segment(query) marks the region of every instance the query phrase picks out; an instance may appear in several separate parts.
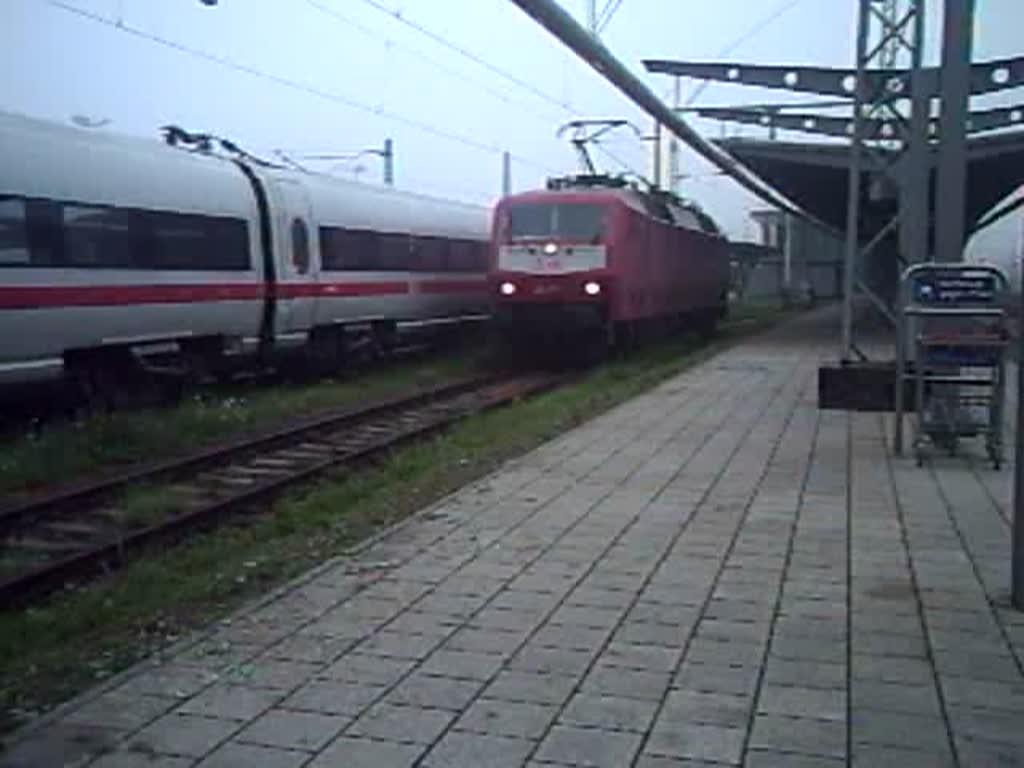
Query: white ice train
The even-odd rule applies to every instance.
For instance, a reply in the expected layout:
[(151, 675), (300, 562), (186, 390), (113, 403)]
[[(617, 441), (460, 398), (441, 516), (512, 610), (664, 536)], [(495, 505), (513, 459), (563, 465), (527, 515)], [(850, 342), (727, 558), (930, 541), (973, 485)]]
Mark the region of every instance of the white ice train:
[(486, 268), (490, 213), (484, 208), (355, 183), (260, 162), (240, 152), (229, 156), (174, 128), (165, 142), (83, 130), (0, 112), (0, 384), (66, 376), (101, 386), (149, 360), (175, 358), (184, 370), (197, 366), (213, 369), (249, 355), (269, 359), (289, 350), (328, 364), (341, 361), (353, 333), (389, 336), (399, 324), (424, 324), (478, 318), (487, 312)]

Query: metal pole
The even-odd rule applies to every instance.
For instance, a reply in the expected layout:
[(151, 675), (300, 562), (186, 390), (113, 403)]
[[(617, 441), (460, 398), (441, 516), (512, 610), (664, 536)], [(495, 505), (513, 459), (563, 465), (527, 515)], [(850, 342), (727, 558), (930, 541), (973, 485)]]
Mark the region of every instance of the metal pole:
[(592, 34), (596, 36), (598, 32), (597, 27), (597, 0), (586, 0), (586, 20), (587, 30)]
[(511, 193), (511, 155), (509, 151), (504, 151), (502, 155), (502, 196), (507, 198)]
[(784, 258), (783, 265), (783, 291), (786, 302), (790, 300), (792, 284), (793, 235), (794, 234), (793, 217), (789, 214), (783, 214), (785, 238), (783, 253)]
[(392, 138), (386, 138), (384, 142), (384, 148), (382, 153), (383, 163), (383, 176), (384, 184), (388, 186), (394, 186), (394, 147)]
[(965, 236), (966, 132), (966, 125), (970, 88), (970, 70), (975, 4), (974, 0), (945, 0), (942, 57), (940, 81), (941, 107), (939, 126), (939, 146), (936, 215), (936, 260), (942, 262), (957, 262), (962, 260)]
[(865, 75), (867, 52), (867, 45), (871, 11), (870, 0), (860, 0), (857, 38), (856, 75), (853, 125), (854, 129), (850, 150), (850, 170), (848, 182), (848, 200), (844, 262), (841, 349), (841, 361), (845, 362), (851, 359), (853, 344), (853, 296), (859, 251), (859, 229), (863, 130), (863, 106), (866, 100)]
[(1024, 335), (1021, 335), (1018, 348), (1018, 385), (1014, 479), (1014, 516), (1012, 525), (1011, 560), (1011, 602), (1016, 609), (1024, 611), (1024, 411), (1022, 399), (1024, 395)]
[[(922, 75), (926, 0), (916, 0), (915, 17), (913, 21), (913, 47), (911, 51), (911, 113), (909, 143), (905, 157), (908, 168), (900, 187), (900, 201), (904, 256), (908, 265), (920, 263), (928, 259), (930, 165), (928, 128), (932, 100), (927, 94)], [(894, 451), (897, 456), (902, 456), (904, 444), (904, 374), (908, 357), (906, 341), (906, 319), (903, 313), (902, 278), (900, 273), (900, 304), (896, 326), (897, 369), (895, 398)]]
[(653, 148), (653, 182), (655, 187), (662, 188), (662, 164), (661, 137), (662, 133), (660, 121), (655, 120), (652, 144)]
[[(680, 176), (681, 172), (680, 163), (680, 153), (679, 142), (675, 134), (670, 134), (669, 153), (669, 181), (668, 188), (678, 194), (680, 190)], [(674, 79), (673, 92), (673, 110), (678, 111), (681, 107), (682, 90), (681, 87), (681, 77), (677, 75)]]

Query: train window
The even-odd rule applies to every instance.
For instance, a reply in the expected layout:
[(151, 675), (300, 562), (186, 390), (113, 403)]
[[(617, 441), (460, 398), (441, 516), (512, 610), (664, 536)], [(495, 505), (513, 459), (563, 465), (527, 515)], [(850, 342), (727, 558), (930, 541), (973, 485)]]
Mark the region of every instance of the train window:
[(63, 209), (64, 247), (62, 266), (81, 268), (107, 267), (128, 269), (135, 268), (144, 268), (147, 255), (141, 226), (132, 221), (132, 214), (118, 209), (79, 205), (65, 205)]
[(310, 264), (309, 241), (309, 237), (307, 228), (304, 222), (298, 218), (294, 218), (291, 226), (292, 252), (292, 261), (296, 271), (299, 275), (304, 275), (308, 273)]
[[(145, 270), (244, 270), (250, 267), (248, 228), (245, 220), (174, 212), (122, 208), (38, 199), (0, 198), (0, 266), (23, 265), (35, 267), (107, 268)], [(27, 253), (17, 254), (16, 241), (27, 245)]]
[(379, 239), (375, 233), (363, 230), (349, 230), (339, 227), (320, 227), (320, 237), (323, 269), (329, 271), (352, 270), (369, 270), (377, 268), (379, 245)]
[(591, 203), (524, 203), (510, 206), (508, 210), (508, 236), (510, 240), (523, 239), (537, 239), (553, 237), (574, 241), (593, 242), (599, 241), (603, 235), (605, 206)]
[(443, 238), (430, 236), (420, 239), (421, 247), (421, 255), (419, 261), (419, 266), (423, 271), (434, 272), (440, 272), (446, 270), (448, 261), (449, 241)]
[(29, 264), (31, 260), (31, 253), (29, 248), (26, 227), (26, 220), (25, 201), (12, 198), (0, 198), (0, 266), (13, 266)]
[(379, 236), (381, 244), (377, 268), (384, 270), (395, 271), (408, 270), (410, 265), (410, 258), (409, 235), (398, 233), (386, 233)]

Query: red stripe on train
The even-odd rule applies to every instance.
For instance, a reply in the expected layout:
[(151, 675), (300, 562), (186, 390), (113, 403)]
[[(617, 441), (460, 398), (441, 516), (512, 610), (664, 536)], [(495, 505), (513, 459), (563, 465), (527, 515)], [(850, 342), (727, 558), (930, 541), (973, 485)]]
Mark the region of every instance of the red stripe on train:
[(481, 278), (477, 279), (449, 280), (426, 281), (419, 283), (418, 288), (421, 293), (432, 294), (459, 293), (484, 293), (487, 289), (487, 282), (486, 278)]
[(266, 292), (263, 283), (213, 283), (204, 284), (118, 285), (84, 286), (0, 286), (0, 308), (11, 309), (53, 308), (68, 306), (96, 306), (252, 300), (262, 300)]
[[(0, 309), (24, 309), (154, 304), (262, 300), (268, 293), (263, 283), (189, 284), (70, 286), (0, 286)], [(409, 294), (412, 290), (408, 281), (379, 281), (375, 282), (349, 282), (289, 283), (277, 284), (273, 289), (276, 296), (283, 299), (303, 298), (360, 297)], [(419, 283), (419, 292), (432, 294), (482, 292), (487, 284), (481, 280), (442, 280)]]
[(350, 297), (392, 295), (405, 294), (409, 293), (409, 283), (402, 281), (388, 281), (384, 282), (362, 282), (340, 283), (333, 282), (325, 283), (283, 283), (276, 286), (276, 295), (281, 298), (324, 297)]

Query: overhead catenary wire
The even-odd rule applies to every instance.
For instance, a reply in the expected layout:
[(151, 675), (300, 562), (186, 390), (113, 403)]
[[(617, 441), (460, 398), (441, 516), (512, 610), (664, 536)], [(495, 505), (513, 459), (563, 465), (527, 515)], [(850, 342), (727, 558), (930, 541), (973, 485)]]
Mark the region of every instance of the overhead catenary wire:
[(622, 4), (624, 0), (609, 0), (599, 14), (597, 22), (597, 30), (599, 34), (603, 33)]
[[(121, 20), (115, 20), (62, 0), (44, 0), (48, 5), (127, 34), (200, 59), (310, 95), (408, 126), (428, 134), (491, 154), (501, 155), (506, 149), (497, 145), (466, 136), (380, 106), (374, 106), (337, 92), (328, 90), (272, 73), (218, 54), (196, 48), (131, 25)], [(514, 159), (523, 164), (547, 172), (555, 172), (550, 167), (522, 155), (510, 153)]]
[(747, 190), (771, 205), (803, 218), (811, 217), (765, 183), (725, 151), (706, 140), (681, 117), (657, 97), (654, 92), (626, 67), (594, 36), (588, 32), (554, 0), (511, 0), (533, 18), (638, 106), (674, 133), (697, 153), (720, 169)]
[(449, 76), (469, 84), (487, 93), (494, 98), (538, 119), (548, 123), (561, 119), (561, 114), (557, 115), (552, 112), (544, 113), (535, 110), (533, 106), (524, 101), (511, 98), (507, 93), (471, 77), (464, 72), (445, 65), (414, 47), (404, 43), (399, 43), (382, 32), (344, 14), (332, 6), (318, 0), (305, 0), (306, 4), (320, 13), (340, 23), (355, 29), (370, 37), (381, 39), (386, 47), (393, 47), (404, 51), (409, 55), (426, 63)]
[(539, 98), (575, 116), (580, 114), (574, 105), (567, 100), (560, 99), (540, 89), (516, 75), (496, 65), (461, 45), (417, 22), (406, 17), (400, 10), (394, 9), (376, 0), (360, 0), (362, 2), (454, 52), (499, 76)]
[[(768, 27), (799, 4), (803, 0), (785, 0), (768, 14), (757, 21), (739, 36), (720, 50), (715, 57), (720, 59), (727, 56)], [(709, 85), (710, 81), (706, 80), (696, 86), (684, 103), (685, 107), (690, 107)]]

